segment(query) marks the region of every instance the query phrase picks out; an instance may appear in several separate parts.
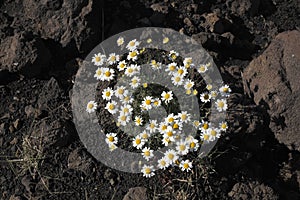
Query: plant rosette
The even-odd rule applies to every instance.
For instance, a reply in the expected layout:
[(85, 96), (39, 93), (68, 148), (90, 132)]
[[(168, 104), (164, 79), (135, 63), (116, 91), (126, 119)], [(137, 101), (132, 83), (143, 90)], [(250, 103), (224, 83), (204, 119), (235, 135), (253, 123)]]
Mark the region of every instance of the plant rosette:
[(193, 170), (193, 158), (206, 156), (221, 136), (228, 128), (225, 118), (228, 107), (227, 100), (231, 91), (229, 85), (223, 83), (218, 70), (209, 54), (198, 44), (193, 39), (169, 29), (155, 28), (142, 28), (128, 31), (114, 36), (103, 42), (90, 53), (77, 75), (73, 91), (72, 102), (76, 127), (83, 142), (92, 155), (105, 164), (118, 170), (135, 173), (142, 173), (146, 177), (154, 176), (157, 169), (166, 170), (172, 167), (177, 167), (183, 171), (189, 172)]

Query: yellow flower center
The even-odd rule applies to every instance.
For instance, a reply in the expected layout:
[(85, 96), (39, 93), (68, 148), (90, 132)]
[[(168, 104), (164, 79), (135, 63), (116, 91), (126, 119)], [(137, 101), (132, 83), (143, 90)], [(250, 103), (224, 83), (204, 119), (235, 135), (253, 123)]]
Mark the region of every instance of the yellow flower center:
[(167, 128), (167, 125), (163, 125), (161, 129), (164, 130), (168, 129)]
[(179, 148), (180, 151), (184, 151), (186, 148), (186, 146), (184, 145), (180, 145)]
[(169, 99), (170, 98), (170, 94), (168, 93), (167, 92), (164, 96), (165, 99)]
[(146, 88), (148, 87), (148, 84), (147, 83), (143, 83), (143, 87)]
[(136, 142), (137, 146), (138, 145), (141, 143), (141, 139), (137, 138), (135, 142)]
[(168, 158), (171, 160), (173, 160), (174, 156), (174, 154), (170, 153), (169, 155), (168, 153)]
[(227, 93), (229, 90), (227, 87), (224, 87), (223, 90), (223, 92)]
[(186, 114), (182, 114), (181, 117), (182, 120), (186, 120), (187, 119), (187, 115)]
[(179, 126), (176, 122), (173, 126), (173, 129), (178, 129), (179, 127)]
[(199, 121), (195, 121), (194, 124), (197, 128), (198, 127), (200, 123)]
[(199, 67), (199, 71), (203, 72), (204, 70), (205, 72), (205, 67), (206, 66), (202, 65)]
[(90, 103), (89, 105), (88, 103), (88, 108), (91, 109), (95, 106), (94, 105)]
[(153, 102), (155, 106), (158, 106), (159, 104), (159, 102), (157, 101), (155, 101)]
[(132, 41), (129, 43), (129, 47), (130, 45), (131, 47), (135, 45), (135, 43), (136, 42)]
[(108, 139), (111, 143), (112, 142), (114, 141), (114, 137), (113, 136), (109, 136)]
[(134, 51), (132, 52), (130, 52), (130, 57), (134, 57), (138, 54)]
[(203, 138), (204, 140), (208, 140), (209, 139), (209, 135), (204, 135)]
[(169, 137), (173, 136), (173, 132), (172, 131), (168, 131), (167, 134), (168, 138)]
[(110, 71), (106, 71), (105, 74), (105, 76), (109, 77), (111, 74), (111, 72)]
[(170, 65), (169, 68), (170, 71), (174, 71), (176, 68), (176, 66), (174, 65)]
[(110, 104), (109, 107), (110, 110), (113, 110), (115, 108), (114, 104)]
[(190, 148), (195, 148), (196, 144), (193, 142), (190, 143)]
[(119, 67), (122, 68), (124, 68), (126, 65), (124, 63), (120, 63)]
[(111, 92), (109, 91), (108, 92), (107, 90), (106, 95), (108, 98), (111, 94)]
[(101, 70), (97, 70), (96, 74), (99, 76), (102, 74)]
[(179, 69), (178, 72), (178, 74), (182, 75), (184, 72), (184, 70), (183, 69)]
[(189, 167), (188, 163), (184, 163), (183, 166), (183, 168), (188, 169)]
[(224, 106), (224, 102), (220, 101), (219, 103), (218, 101), (218, 107), (223, 108)]
[(196, 95), (198, 94), (198, 91), (197, 90), (193, 90), (193, 94)]
[(110, 59), (111, 61), (115, 61), (116, 60), (116, 56), (112, 56)]
[(212, 136), (216, 136), (217, 132), (215, 130), (211, 130), (211, 134)]
[(97, 56), (96, 55), (95, 60), (96, 62), (100, 62), (101, 61), (101, 57)]
[(126, 117), (127, 116), (123, 115), (119, 118), (123, 121), (126, 121)]
[(160, 163), (163, 167), (164, 166), (166, 165), (166, 162), (163, 160), (161, 160)]
[(145, 151), (144, 154), (146, 156), (150, 156), (150, 151)]
[(134, 71), (134, 69), (132, 68), (128, 68), (127, 72), (128, 70), (128, 73), (133, 73)]
[(120, 95), (124, 94), (124, 89), (119, 89), (118, 92), (118, 94), (122, 94)]
[(154, 129), (155, 128), (155, 124), (153, 123), (151, 123), (150, 126), (151, 129)]
[(144, 170), (145, 174), (150, 174), (151, 173), (151, 169), (149, 168), (147, 168)]
[(163, 40), (163, 42), (164, 44), (169, 42), (169, 38), (165, 37)]
[(209, 125), (206, 123), (204, 123), (202, 127), (204, 130), (205, 128), (205, 130), (209, 128)]
[(175, 82), (180, 82), (181, 78), (178, 76), (176, 77), (175, 78)]
[(174, 122), (174, 118), (172, 117), (171, 116), (168, 120), (169, 124), (170, 123)]
[(174, 61), (177, 57), (176, 54), (172, 54), (171, 57)]
[(137, 82), (137, 79), (133, 79), (135, 80), (132, 80), (132, 84), (137, 84), (138, 80)]
[(151, 104), (151, 100), (147, 99), (145, 102), (146, 105), (150, 105)]
[(130, 110), (126, 107), (123, 109), (124, 113), (128, 113), (129, 111)]
[(221, 126), (222, 129), (226, 129), (227, 127), (227, 126), (224, 122)]

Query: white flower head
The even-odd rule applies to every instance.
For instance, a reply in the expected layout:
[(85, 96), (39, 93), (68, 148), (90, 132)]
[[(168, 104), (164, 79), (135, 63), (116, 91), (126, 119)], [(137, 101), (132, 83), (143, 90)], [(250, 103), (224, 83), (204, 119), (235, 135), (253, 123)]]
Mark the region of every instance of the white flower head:
[(138, 149), (142, 149), (142, 147), (143, 147), (145, 143), (145, 139), (141, 138), (140, 135), (138, 135), (134, 138), (133, 139), (132, 144), (133, 142), (133, 147), (137, 148)]
[(102, 98), (106, 100), (111, 100), (111, 98), (113, 95), (114, 91), (109, 87), (105, 89), (102, 91)]
[(188, 73), (186, 68), (181, 66), (181, 67), (178, 68), (175, 74), (182, 77), (182, 78)]
[(175, 62), (168, 64), (166, 70), (165, 68), (166, 73), (167, 71), (169, 75), (172, 75), (172, 73), (176, 72), (177, 68), (177, 63), (173, 63)]
[(128, 53), (127, 60), (132, 60), (133, 61), (137, 60), (139, 53), (137, 50), (132, 50), (134, 51), (131, 51)]
[(119, 71), (123, 71), (127, 66), (127, 64), (125, 60), (119, 62), (117, 67)]
[(158, 98), (154, 98), (153, 100), (153, 104), (152, 102), (154, 108), (156, 108), (160, 106), (161, 104), (161, 100)]
[(109, 54), (109, 56), (107, 60), (107, 61), (110, 65), (114, 64), (118, 62), (120, 58), (119, 55), (114, 54), (116, 53), (113, 53)]
[(131, 77), (136, 74), (139, 73), (140, 68), (141, 67), (135, 64), (132, 64), (126, 68), (125, 73), (126, 76)]
[(157, 132), (155, 131), (159, 128), (157, 128), (158, 123), (157, 125), (157, 120), (149, 120), (149, 123), (146, 129), (149, 130), (150, 134), (151, 133)]
[(102, 79), (105, 81), (110, 81), (114, 79), (114, 70), (110, 68), (103, 68), (103, 72)]
[(211, 125), (208, 121), (202, 120), (200, 129), (203, 133), (204, 132), (209, 129)]
[(146, 141), (149, 139), (150, 135), (145, 129), (143, 132), (139, 134), (140, 137)]
[(146, 109), (144, 110), (150, 110), (152, 107), (152, 101), (153, 101), (151, 96), (146, 96), (142, 102), (142, 105), (140, 105), (144, 108)]
[(173, 95), (172, 91), (167, 92), (163, 91), (161, 95), (163, 101), (167, 104), (173, 99)]
[(133, 89), (137, 88), (140, 84), (140, 78), (139, 78), (136, 76), (134, 76), (131, 80), (130, 85)]
[(211, 140), (211, 135), (207, 132), (209, 131), (205, 131), (201, 133), (200, 139), (205, 143), (209, 143)]
[(184, 59), (183, 63), (185, 68), (189, 68), (194, 66), (193, 61), (191, 57), (188, 57)]
[(167, 150), (164, 154), (164, 155), (167, 161), (167, 163), (171, 164), (175, 163), (175, 161), (179, 158), (175, 150), (171, 149)]
[(189, 148), (188, 143), (187, 144), (184, 140), (180, 140), (180, 141), (176, 143), (176, 149), (178, 154), (181, 155), (185, 155), (189, 152)]
[(128, 113), (120, 112), (120, 115), (118, 117), (118, 123), (123, 126), (127, 126), (126, 125), (130, 120), (130, 115), (126, 114)]
[(149, 178), (155, 175), (154, 173), (154, 169), (153, 166), (149, 165), (144, 165), (142, 168), (141, 172), (142, 172), (144, 177)]
[(173, 84), (176, 86), (179, 86), (183, 84), (183, 79), (181, 75), (175, 74), (171, 79)]
[(191, 114), (187, 113), (187, 111), (183, 111), (179, 113), (178, 114), (179, 119), (182, 123), (186, 123), (190, 121), (190, 115)]
[(214, 128), (210, 128), (206, 131), (210, 134), (211, 138), (211, 142), (212, 141), (216, 140), (216, 138), (220, 138), (221, 135), (220, 130), (221, 129)]
[(97, 103), (94, 101), (89, 101), (87, 105), (86, 110), (89, 114), (90, 113), (94, 112), (97, 108)]
[(118, 148), (115, 144), (111, 143), (108, 144), (109, 148), (109, 149), (111, 152)]
[(220, 86), (219, 90), (222, 96), (228, 97), (230, 94), (231, 90), (229, 86), (227, 85), (225, 85), (221, 87)]
[(98, 80), (103, 80), (103, 72), (104, 74), (103, 68), (98, 68), (95, 72), (95, 73), (94, 77)]
[(93, 65), (99, 66), (103, 65), (106, 60), (106, 56), (104, 54), (98, 53), (99, 54), (94, 54), (94, 57), (92, 57), (92, 62), (95, 64)]
[(151, 148), (145, 147), (142, 149), (142, 154), (144, 158), (148, 161), (150, 161), (148, 160), (154, 156), (153, 151), (154, 150), (149, 149)]
[(179, 167), (180, 167), (182, 171), (190, 171), (193, 166), (192, 167), (192, 162), (191, 162), (188, 160), (183, 160), (185, 161), (181, 161)]
[(133, 51), (136, 50), (140, 43), (140, 42), (135, 39), (130, 41), (129, 42), (126, 47), (129, 51)]
[(179, 55), (179, 53), (175, 52), (177, 51), (171, 50), (169, 54), (170, 55), (168, 55), (171, 60), (176, 60), (176, 59)]
[(124, 38), (123, 37), (119, 37), (117, 40), (117, 45), (120, 46), (124, 44)]
[(226, 99), (217, 99), (217, 101), (215, 103), (216, 106), (218, 111), (220, 112), (225, 111), (226, 111), (228, 107)]
[(190, 151), (197, 151), (200, 145), (199, 146), (199, 141), (192, 136), (188, 136), (186, 139), (186, 142), (189, 146)]
[(127, 89), (123, 86), (117, 86), (114, 92), (114, 95), (119, 98), (122, 99), (128, 94), (128, 90), (125, 90)]
[(121, 107), (120, 112), (123, 112), (125, 115), (130, 116), (132, 113), (133, 109), (131, 105), (129, 104), (123, 104)]
[(210, 92), (211, 98), (214, 99), (218, 96), (218, 92), (214, 90)]
[(211, 95), (209, 93), (205, 92), (201, 94), (200, 97), (201, 102), (206, 103), (210, 101), (211, 97)]
[(135, 117), (134, 121), (136, 126), (141, 126), (143, 122), (143, 121), (142, 117), (138, 116), (135, 116)]
[(222, 121), (219, 125), (220, 129), (220, 130), (225, 131), (229, 128), (228, 127), (227, 122)]
[(117, 135), (116, 133), (109, 133), (107, 134), (106, 135), (106, 139), (105, 140), (107, 144), (117, 144), (118, 140)]
[(158, 161), (158, 168), (160, 169), (164, 169), (164, 170), (170, 165), (167, 161), (165, 157), (164, 157), (159, 160)]
[(117, 102), (115, 101), (111, 101), (107, 103), (105, 109), (112, 114), (114, 114), (118, 111), (117, 106)]
[(187, 90), (191, 90), (194, 85), (194, 82), (188, 79), (188, 81), (187, 79), (184, 83), (184, 88)]
[(208, 69), (206, 65), (201, 64), (197, 69), (198, 72), (201, 73), (205, 73)]

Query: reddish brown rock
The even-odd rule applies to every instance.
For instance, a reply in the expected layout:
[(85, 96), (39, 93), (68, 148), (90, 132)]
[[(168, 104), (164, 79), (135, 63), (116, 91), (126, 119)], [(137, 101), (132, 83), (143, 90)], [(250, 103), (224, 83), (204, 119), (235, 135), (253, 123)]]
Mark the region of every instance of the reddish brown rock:
[(300, 151), (300, 98), (300, 86), (299, 82), (300, 72), (300, 40), (300, 31), (290, 31), (279, 34), (261, 56), (252, 61), (245, 70), (243, 75), (246, 92), (251, 96), (252, 96), (256, 104), (261, 104), (267, 109), (270, 116), (270, 124), (269, 126), (274, 133), (277, 139), (292, 149)]

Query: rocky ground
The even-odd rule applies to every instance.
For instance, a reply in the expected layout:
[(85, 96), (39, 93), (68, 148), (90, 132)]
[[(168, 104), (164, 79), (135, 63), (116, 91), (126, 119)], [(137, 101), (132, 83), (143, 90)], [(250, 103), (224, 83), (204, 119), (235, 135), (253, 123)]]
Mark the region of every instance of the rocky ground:
[[(300, 4), (298, 0), (213, 0), (209, 1), (177, 0), (152, 1), (80, 0), (38, 0), (5, 0), (0, 2), (0, 145), (0, 198), (13, 200), (36, 199), (205, 199), (300, 199), (300, 105), (299, 101), (300, 91), (299, 83), (300, 59)], [(218, 142), (213, 153), (201, 162), (190, 176), (174, 170), (162, 172), (150, 179), (144, 179), (141, 174), (129, 174), (113, 170), (96, 161), (84, 148), (74, 127), (70, 102), (70, 93), (76, 73), (86, 55), (99, 43), (110, 36), (125, 30), (146, 26), (168, 27), (191, 36), (200, 43), (213, 57), (222, 74), (224, 80), (233, 90), (229, 106), (228, 118), (230, 129)]]

